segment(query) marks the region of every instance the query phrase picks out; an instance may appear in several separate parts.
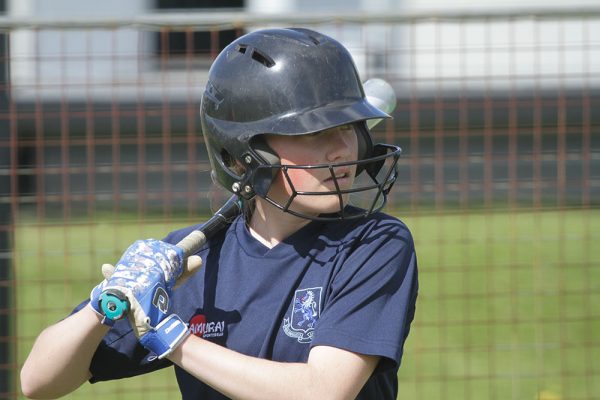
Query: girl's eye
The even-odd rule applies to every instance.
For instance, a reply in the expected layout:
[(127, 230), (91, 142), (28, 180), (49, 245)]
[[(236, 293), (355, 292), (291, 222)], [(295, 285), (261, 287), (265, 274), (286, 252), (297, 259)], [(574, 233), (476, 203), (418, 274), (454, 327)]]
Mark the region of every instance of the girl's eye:
[(345, 124), (347, 125), (343, 125), (336, 127), (320, 131), (314, 132), (306, 135), (304, 136), (312, 137), (336, 131), (336, 130), (344, 132), (350, 131), (354, 130), (352, 124)]

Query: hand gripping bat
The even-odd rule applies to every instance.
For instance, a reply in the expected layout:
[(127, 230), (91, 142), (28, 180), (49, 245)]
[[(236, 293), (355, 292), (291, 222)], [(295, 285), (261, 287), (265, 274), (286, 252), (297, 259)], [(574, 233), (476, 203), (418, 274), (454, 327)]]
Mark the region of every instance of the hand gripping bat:
[[(230, 223), (237, 215), (241, 213), (242, 206), (238, 196), (232, 196), (210, 219), (197, 230), (193, 231), (181, 240), (176, 246), (183, 250), (183, 257), (186, 259), (193, 254), (205, 244), (207, 240)], [(101, 311), (108, 320), (115, 321), (125, 317), (130, 309), (130, 305), (129, 301), (125, 295), (119, 291), (114, 289), (106, 289), (100, 296), (100, 307)], [(110, 276), (113, 270), (107, 271), (103, 265), (103, 274)]]

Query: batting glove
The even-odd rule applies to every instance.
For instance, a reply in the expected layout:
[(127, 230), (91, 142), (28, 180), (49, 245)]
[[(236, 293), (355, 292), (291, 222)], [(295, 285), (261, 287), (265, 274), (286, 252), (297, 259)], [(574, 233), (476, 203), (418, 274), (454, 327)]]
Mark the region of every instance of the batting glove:
[[(176, 313), (168, 315), (171, 292), (185, 268), (189, 272), (194, 271), (201, 265), (200, 257), (191, 257), (184, 263), (182, 250), (176, 246), (160, 241), (151, 239), (136, 242), (128, 248), (112, 272), (110, 264), (103, 266), (103, 273), (107, 278), (91, 292), (91, 305), (97, 312), (104, 314), (99, 306), (103, 293), (119, 293), (128, 299), (130, 305), (129, 318), (132, 326), (142, 345), (157, 354), (158, 358), (163, 358), (172, 352), (189, 334), (187, 326)], [(104, 323), (110, 324), (105, 316)]]

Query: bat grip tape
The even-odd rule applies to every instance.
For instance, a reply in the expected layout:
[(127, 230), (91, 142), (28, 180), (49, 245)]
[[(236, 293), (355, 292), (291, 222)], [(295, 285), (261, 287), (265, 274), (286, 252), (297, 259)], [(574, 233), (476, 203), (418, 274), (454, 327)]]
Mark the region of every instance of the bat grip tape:
[(177, 247), (181, 248), (184, 253), (184, 259), (195, 253), (200, 247), (206, 243), (207, 239), (206, 235), (201, 231), (196, 230), (192, 232), (184, 238), (178, 243), (177, 242)]

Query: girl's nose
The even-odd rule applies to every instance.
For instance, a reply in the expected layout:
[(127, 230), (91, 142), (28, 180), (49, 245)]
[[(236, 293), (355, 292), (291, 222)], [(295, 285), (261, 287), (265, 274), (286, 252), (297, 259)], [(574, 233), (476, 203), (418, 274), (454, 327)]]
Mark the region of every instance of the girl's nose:
[(328, 139), (330, 144), (328, 153), (327, 154), (327, 159), (329, 162), (344, 161), (350, 161), (357, 157), (357, 139), (356, 134), (353, 129), (345, 130), (337, 129), (329, 135)]

